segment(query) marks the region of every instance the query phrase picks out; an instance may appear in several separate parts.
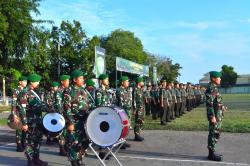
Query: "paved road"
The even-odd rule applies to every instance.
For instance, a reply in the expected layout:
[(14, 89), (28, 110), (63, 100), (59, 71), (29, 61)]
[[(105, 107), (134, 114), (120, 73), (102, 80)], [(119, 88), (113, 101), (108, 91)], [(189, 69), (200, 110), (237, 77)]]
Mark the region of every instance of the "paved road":
[[(207, 150), (206, 148), (207, 132), (196, 132), (176, 131), (148, 130), (144, 132), (145, 141), (140, 143), (132, 141), (132, 131), (128, 138), (128, 142), (133, 146), (128, 149), (119, 151), (118, 156), (121, 163), (125, 166), (167, 166), (209, 166), (246, 165), (250, 165), (250, 134), (235, 134), (223, 133), (217, 150), (224, 155), (224, 161), (219, 163), (217, 162), (211, 162), (206, 160)], [(15, 152), (14, 136), (14, 132), (5, 127), (0, 127), (0, 165), (5, 166), (9, 165), (14, 166), (23, 166), (27, 164), (23, 153), (19, 153)], [(62, 157), (58, 156), (58, 148), (55, 146), (50, 146), (42, 145), (41, 150), (41, 158), (47, 160), (51, 166), (70, 165), (66, 157)], [(92, 166), (101, 164), (89, 149), (89, 151), (90, 155), (85, 158), (85, 164)], [(113, 158), (107, 165), (117, 165)]]

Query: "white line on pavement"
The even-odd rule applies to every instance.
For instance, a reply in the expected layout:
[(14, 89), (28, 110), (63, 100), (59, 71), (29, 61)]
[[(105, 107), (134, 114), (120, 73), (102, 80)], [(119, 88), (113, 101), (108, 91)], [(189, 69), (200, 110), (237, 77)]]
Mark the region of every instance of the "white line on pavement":
[(0, 148), (2, 147), (6, 147), (17, 144), (15, 143), (7, 143), (9, 144), (1, 145)]
[(127, 156), (120, 156), (120, 155), (117, 157), (123, 158), (138, 159), (152, 160), (167, 161), (175, 161), (186, 162), (195, 163), (193, 162), (202, 163), (215, 163), (219, 165), (219, 164), (234, 165), (244, 165), (249, 166), (249, 164), (243, 163), (238, 163), (222, 162), (214, 162), (210, 161), (194, 160), (188, 160), (178, 159), (174, 159), (158, 158), (143, 157)]

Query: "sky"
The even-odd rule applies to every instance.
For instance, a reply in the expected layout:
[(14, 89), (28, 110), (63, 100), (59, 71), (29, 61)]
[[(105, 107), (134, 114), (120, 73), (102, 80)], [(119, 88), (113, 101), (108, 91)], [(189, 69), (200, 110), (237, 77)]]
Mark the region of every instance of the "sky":
[(177, 79), (182, 82), (186, 82), (190, 81), (197, 84), (204, 74), (212, 70), (220, 71), (223, 64), (233, 66), (235, 70), (239, 75), (244, 74), (250, 74), (250, 69), (249, 65), (250, 59), (250, 0), (152, 0), (42, 0), (39, 9), (41, 14), (36, 17), (54, 21), (54, 26), (59, 26), (62, 20), (67, 20), (71, 21), (76, 20), (80, 22), (88, 37), (108, 35), (117, 28), (133, 32), (141, 40), (145, 50), (156, 55), (170, 57), (174, 63), (179, 63), (183, 68), (180, 70), (181, 76)]

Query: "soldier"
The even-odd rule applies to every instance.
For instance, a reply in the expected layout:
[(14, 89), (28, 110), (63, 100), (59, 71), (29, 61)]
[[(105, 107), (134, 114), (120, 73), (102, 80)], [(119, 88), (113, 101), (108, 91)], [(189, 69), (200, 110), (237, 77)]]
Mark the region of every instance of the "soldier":
[(177, 114), (176, 109), (177, 111), (176, 106), (177, 108), (177, 103), (176, 92), (174, 87), (174, 83), (170, 83), (171, 89), (170, 90), (172, 97), (172, 110), (173, 114), (172, 119), (174, 120), (176, 118)]
[(96, 95), (95, 83), (92, 79), (88, 79), (86, 82), (86, 88), (91, 95), (94, 101), (95, 101), (95, 97), (96, 99), (95, 95)]
[[(54, 106), (57, 113), (59, 113), (65, 117), (65, 113), (63, 109), (63, 98), (65, 90), (69, 88), (69, 84), (70, 76), (68, 75), (61, 75), (60, 78), (61, 85), (59, 87), (56, 92), (54, 98), (55, 96), (55, 106)], [(66, 156), (67, 154), (65, 147), (65, 139), (67, 132), (68, 131), (64, 128), (58, 139), (59, 147), (59, 155), (62, 156)]]
[(174, 120), (175, 119), (174, 114), (174, 105), (175, 105), (172, 94), (172, 83), (168, 83), (167, 86), (168, 99), (169, 103), (169, 115), (170, 113), (169, 117), (170, 115), (170, 120)]
[(41, 80), (41, 76), (36, 74), (32, 74), (27, 78), (30, 82), (26, 93), (22, 94), (20, 101), (21, 105), (20, 117), (23, 125), (21, 130), (27, 131), (27, 145), (25, 150), (25, 154), (28, 160), (28, 166), (32, 166), (37, 165), (43, 166), (48, 165), (48, 163), (41, 160), (40, 161), (39, 154), (40, 146), (42, 142), (42, 138), (43, 134), (40, 128), (41, 128), (42, 120), (42, 112), (44, 112), (48, 109), (44, 102), (43, 104), (41, 101), (40, 96), (34, 91), (38, 88), (40, 80)]
[[(99, 76), (100, 88), (96, 90), (96, 104), (97, 108), (99, 106), (110, 106), (112, 105), (112, 101), (109, 91), (109, 76), (106, 74), (102, 74)], [(100, 152), (99, 151), (99, 156), (101, 159), (105, 159), (103, 158), (105, 157), (107, 153), (105, 152), (104, 152), (103, 148), (99, 148)], [(108, 160), (111, 156), (112, 155), (109, 155), (105, 158)]]
[(217, 154), (215, 154), (215, 147), (220, 137), (222, 121), (223, 117), (223, 113), (226, 109), (227, 108), (223, 105), (222, 98), (221, 94), (219, 93), (218, 86), (220, 85), (221, 79), (221, 73), (216, 71), (211, 71), (210, 74), (210, 78), (211, 82), (209, 84), (205, 93), (206, 95), (207, 119), (208, 117), (209, 125), (208, 145), (207, 147), (209, 151), (208, 159), (210, 160), (217, 161), (222, 161), (222, 156)]
[(72, 166), (79, 166), (82, 159), (82, 156), (85, 151), (88, 147), (88, 143), (89, 143), (88, 139), (86, 135), (84, 125), (88, 116), (90, 110), (94, 107), (94, 102), (93, 104), (91, 98), (89, 95), (84, 87), (83, 88), (84, 82), (84, 74), (82, 71), (78, 70), (74, 70), (71, 75), (71, 77), (73, 80), (73, 85), (69, 88), (65, 90), (64, 94), (63, 105), (66, 119), (67, 129), (66, 141), (68, 150), (67, 153), (68, 158), (71, 163)]
[[(11, 115), (13, 115), (13, 118), (14, 122), (18, 122), (16, 120), (20, 113), (20, 105), (19, 99), (20, 93), (25, 93), (27, 90), (26, 86), (27, 84), (27, 77), (23, 76), (22, 75), (19, 79), (19, 84), (17, 88), (13, 91), (12, 99), (11, 110)], [(25, 148), (26, 144), (26, 135), (25, 131), (20, 130), (16, 130), (16, 142), (17, 146), (16, 151), (19, 152), (23, 152)]]
[(176, 96), (175, 112), (175, 117), (179, 118), (181, 115), (181, 110), (180, 112), (181, 108), (181, 103), (182, 105), (181, 97), (181, 93), (179, 89), (179, 83), (177, 82), (175, 82), (175, 88), (174, 88)]
[(163, 108), (165, 108), (164, 105), (167, 99), (165, 98), (167, 97), (166, 94), (166, 89), (165, 91), (166, 85), (166, 80), (162, 80), (161, 83), (161, 88), (159, 89), (160, 103), (160, 111), (159, 109), (160, 113), (160, 124), (162, 125), (166, 125), (166, 122), (165, 122), (167, 114), (167, 110), (165, 109)]
[(191, 102), (192, 98), (191, 91), (191, 83), (189, 82), (187, 82), (187, 90), (186, 88), (187, 96), (187, 111), (191, 111), (192, 109)]
[[(116, 93), (117, 101), (117, 106), (123, 109), (125, 109), (124, 110), (128, 116), (129, 120), (131, 118), (132, 104), (132, 96), (131, 91), (127, 88), (129, 88), (129, 80), (127, 76), (122, 76), (121, 79), (121, 86), (117, 89)], [(123, 149), (127, 149), (125, 148), (130, 147), (130, 144), (126, 143), (120, 148)], [(128, 123), (131, 124), (131, 122)]]
[(150, 115), (151, 113), (151, 97), (150, 92), (152, 88), (151, 83), (148, 83), (147, 88), (144, 92), (145, 100), (145, 105), (146, 115)]
[[(51, 88), (49, 92), (48, 93), (45, 98), (46, 100), (46, 102), (48, 106), (48, 112), (57, 112), (55, 106), (54, 108), (55, 104), (55, 94), (58, 89), (58, 87), (60, 84), (58, 82), (54, 81), (51, 84)], [(47, 135), (47, 139), (46, 144), (50, 145), (53, 144), (53, 140), (50, 135)], [(54, 140), (56, 140), (55, 137)]]
[(142, 88), (144, 84), (143, 79), (142, 77), (138, 77), (136, 80), (136, 86), (133, 91), (133, 103), (135, 119), (134, 132), (135, 136), (134, 140), (137, 141), (142, 141), (145, 139), (140, 135), (141, 133), (141, 128), (144, 122), (144, 105), (143, 92)]
[(185, 84), (182, 84), (181, 82), (180, 86), (181, 98), (182, 102), (181, 111), (181, 115), (185, 114), (186, 105), (186, 101), (187, 95), (185, 88)]
[(151, 97), (152, 95), (151, 102), (151, 107), (152, 115), (152, 119), (155, 120), (157, 119), (157, 115), (159, 100), (159, 94), (157, 84), (154, 84), (152, 89), (151, 92)]

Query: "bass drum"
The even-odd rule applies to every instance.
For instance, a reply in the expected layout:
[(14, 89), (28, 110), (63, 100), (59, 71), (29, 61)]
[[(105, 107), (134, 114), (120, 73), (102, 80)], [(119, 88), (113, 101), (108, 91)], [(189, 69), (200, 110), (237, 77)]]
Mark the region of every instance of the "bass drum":
[(102, 147), (108, 147), (113, 145), (119, 141), (120, 139), (124, 139), (127, 137), (129, 130), (129, 119), (125, 111), (122, 109), (118, 107), (98, 107), (93, 110), (89, 115), (86, 122), (86, 132), (90, 140), (95, 144)]
[(57, 113), (47, 113), (43, 118), (42, 124), (43, 126), (43, 133), (47, 136), (55, 137), (59, 136), (62, 132), (65, 126), (65, 120), (63, 116), (61, 114)]

